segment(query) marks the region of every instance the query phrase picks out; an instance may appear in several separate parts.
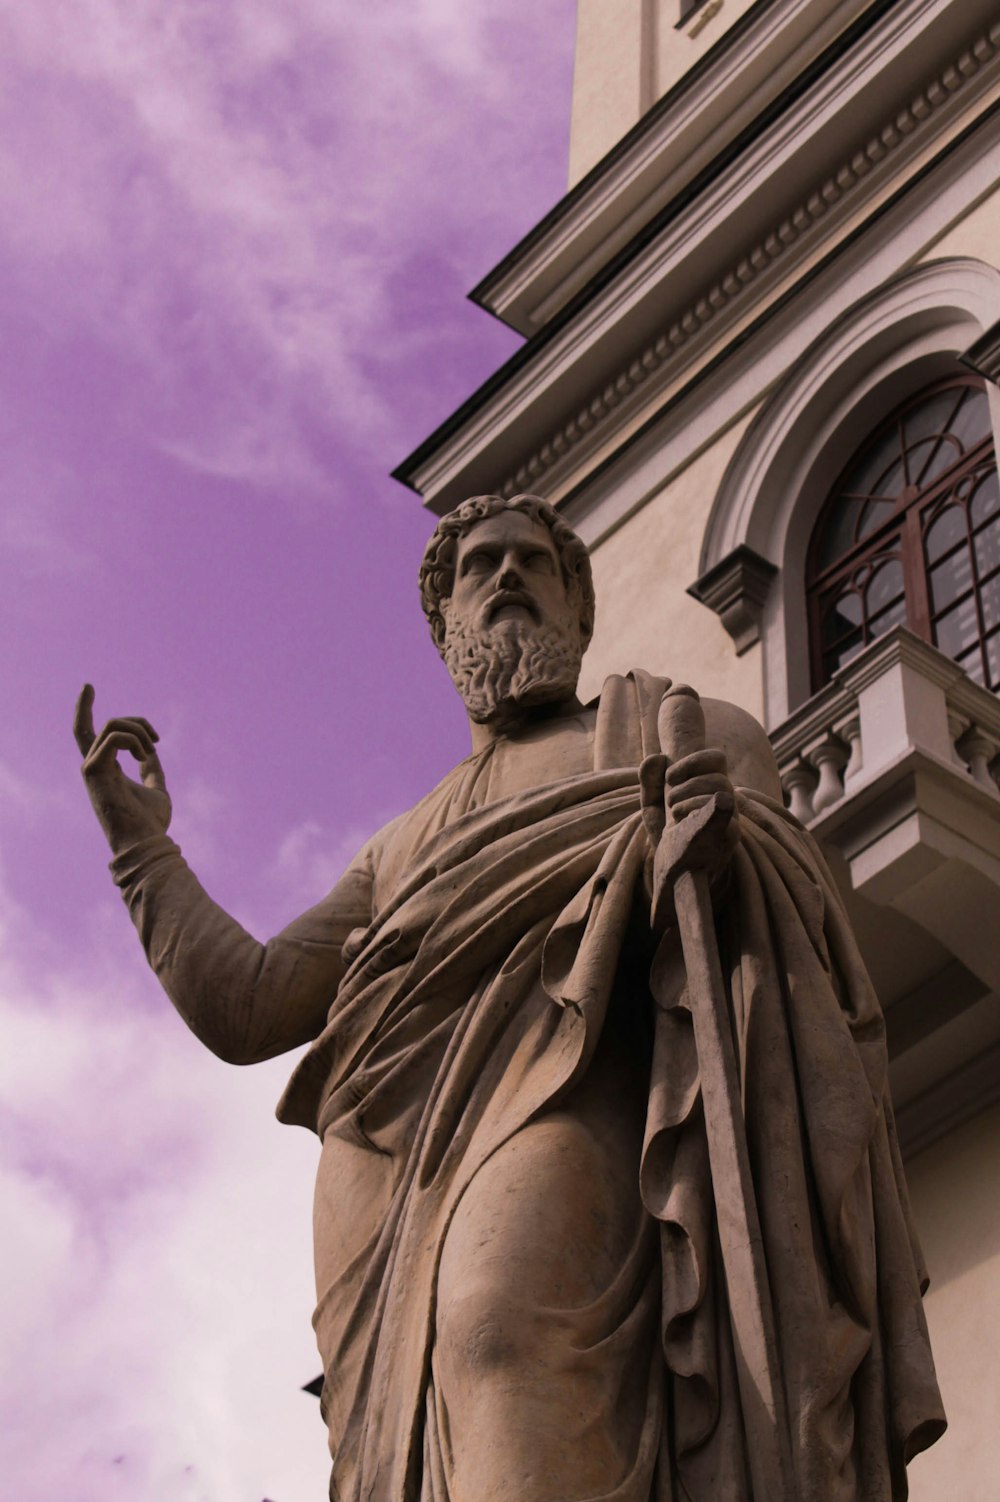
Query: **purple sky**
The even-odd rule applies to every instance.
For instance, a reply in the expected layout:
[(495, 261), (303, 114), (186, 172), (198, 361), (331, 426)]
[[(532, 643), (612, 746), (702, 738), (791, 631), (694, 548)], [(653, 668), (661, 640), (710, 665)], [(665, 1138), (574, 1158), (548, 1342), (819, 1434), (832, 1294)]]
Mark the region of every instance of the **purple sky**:
[(468, 749), (463, 715), (423, 628), (414, 579), (431, 518), (387, 471), (516, 347), (517, 339), (463, 296), (564, 191), (574, 10), (572, 0), (384, 0), (363, 7), (320, 0), (35, 0), (0, 7), (0, 208), (0, 521), (5, 711), (0, 729), (2, 1102), (4, 1494), (21, 1501), (310, 1502), (325, 1494), (326, 1455), (315, 1403), (295, 1390), (318, 1370), (311, 1331), (309, 1208), (315, 1141), (272, 1120), (290, 1059), (241, 1073), (214, 1061), (186, 1032), (153, 982), (106, 870), (107, 856), (80, 782), (70, 728), (73, 700), (85, 678), (96, 684), (98, 724), (113, 713), (144, 713), (158, 727), (179, 842), (212, 894), (262, 938), (320, 897), (369, 832), (415, 799)]

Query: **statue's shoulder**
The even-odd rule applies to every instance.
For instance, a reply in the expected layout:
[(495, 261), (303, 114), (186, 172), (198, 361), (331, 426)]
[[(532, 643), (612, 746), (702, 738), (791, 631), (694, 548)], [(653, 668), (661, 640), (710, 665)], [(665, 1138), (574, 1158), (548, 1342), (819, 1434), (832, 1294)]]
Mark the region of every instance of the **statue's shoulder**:
[(729, 766), (729, 774), (735, 786), (754, 789), (780, 801), (782, 797), (780, 777), (772, 746), (764, 729), (754, 716), (739, 706), (723, 700), (702, 698), (706, 722), (706, 744), (724, 749)]

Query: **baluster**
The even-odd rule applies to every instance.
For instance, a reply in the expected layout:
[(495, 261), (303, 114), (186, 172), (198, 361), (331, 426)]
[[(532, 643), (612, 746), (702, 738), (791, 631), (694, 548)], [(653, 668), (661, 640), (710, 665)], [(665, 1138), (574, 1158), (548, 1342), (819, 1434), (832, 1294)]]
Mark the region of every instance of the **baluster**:
[(843, 741), (830, 730), (820, 741), (806, 748), (805, 755), (818, 772), (818, 786), (812, 800), (813, 814), (817, 815), (840, 800), (845, 792), (841, 774), (848, 761), (848, 751)]
[(863, 768), (863, 751), (861, 735), (861, 723), (859, 714), (856, 712), (834, 726), (834, 733), (849, 747), (849, 754), (843, 777), (845, 791), (849, 791), (852, 783), (860, 774)]
[(997, 752), (998, 746), (996, 741), (982, 732), (978, 726), (973, 724), (957, 744), (956, 748), (967, 764), (970, 774), (977, 783), (995, 795), (998, 795), (997, 787), (990, 772), (990, 762)]
[(958, 749), (958, 743), (964, 734), (970, 727), (970, 720), (949, 707), (947, 711), (948, 727), (952, 742), (952, 752), (955, 763), (963, 772), (968, 770), (968, 765)]
[(783, 769), (781, 773), (782, 784), (788, 797), (789, 810), (800, 823), (807, 824), (813, 818), (812, 792), (817, 782), (817, 776), (812, 767), (800, 759)]

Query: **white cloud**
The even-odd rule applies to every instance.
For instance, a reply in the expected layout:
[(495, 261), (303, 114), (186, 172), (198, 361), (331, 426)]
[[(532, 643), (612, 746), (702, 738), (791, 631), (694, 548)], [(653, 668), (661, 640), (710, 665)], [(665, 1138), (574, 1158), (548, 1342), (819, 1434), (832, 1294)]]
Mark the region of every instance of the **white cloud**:
[[(324, 1494), (328, 1464), (316, 1402), (297, 1390), (318, 1368), (309, 1322), (312, 1298), (308, 1222), (315, 1143), (278, 1126), (271, 1113), (289, 1067), (287, 1059), (243, 1073), (215, 1061), (189, 1036), (136, 957), (111, 966), (105, 954), (91, 978), (84, 961), (71, 973), (22, 972), (5, 944), (0, 951), (0, 1024), (5, 1038), (0, 1084), (4, 1128), (0, 1172), (5, 1242), (0, 1318), (5, 1331), (0, 1386), (6, 1429), (4, 1491), (21, 1502), (48, 1502), (60, 1495), (79, 1501), (245, 1502), (268, 1494), (279, 1502), (310, 1502)], [(18, 927), (25, 921), (5, 892), (4, 911)]]
[[(506, 125), (512, 107), (530, 108), (516, 71), (496, 53), (497, 18), (486, 4), (388, 1), (363, 9), (299, 0), (277, 12), (270, 0), (206, 6), (193, 0), (137, 6), (129, 0), (42, 1), (8, 9), (0, 24), (10, 85), (0, 117), (0, 199), (7, 243), (52, 326), (80, 320), (119, 348), (158, 392), (161, 444), (195, 464), (257, 483), (328, 484), (305, 432), (335, 411), (339, 427), (384, 456), (397, 424), (370, 366), (405, 330), (406, 313), (392, 304), (392, 278), (440, 274), (452, 245), (470, 246), (469, 202), (485, 232), (504, 223), (507, 175), (494, 169), (525, 146)], [(545, 20), (540, 14), (524, 30), (525, 73)], [(467, 149), (470, 121), (476, 128), (476, 150)], [(410, 270), (431, 257), (439, 270)]]
[(331, 839), (329, 831), (313, 818), (305, 820), (291, 830), (281, 841), (273, 867), (274, 884), (280, 891), (282, 904), (300, 911), (318, 902), (329, 892), (368, 839), (390, 816), (385, 814), (376, 817), (369, 823), (356, 823), (337, 838)]

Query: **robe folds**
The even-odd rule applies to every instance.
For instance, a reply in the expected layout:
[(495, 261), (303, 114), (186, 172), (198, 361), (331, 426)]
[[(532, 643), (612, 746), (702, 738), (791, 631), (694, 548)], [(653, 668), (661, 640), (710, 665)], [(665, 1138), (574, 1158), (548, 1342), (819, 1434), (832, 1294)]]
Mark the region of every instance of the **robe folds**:
[[(462, 763), (415, 809), (389, 826), (375, 854), (375, 917), (344, 944), (345, 971), (325, 1029), (295, 1071), (277, 1114), (352, 1145), (388, 1186), (384, 1215), (321, 1289), (316, 1324), (325, 1370), (323, 1401), (334, 1449), (332, 1496), (344, 1502), (449, 1502), (433, 1364), (438, 1270), (450, 1222), (477, 1173), (526, 1125), (567, 1102), (593, 1065), (624, 987), (650, 1021), (651, 1059), (642, 1164), (623, 1164), (660, 1242), (654, 1277), (629, 1272), (602, 1316), (610, 1327), (580, 1335), (582, 1343), (644, 1342), (644, 1391), (631, 1399), (628, 1474), (604, 1502), (763, 1502), (752, 1495), (715, 1216), (691, 1009), (676, 935), (665, 934), (649, 970), (637, 969), (631, 949), (649, 849), (639, 807), (637, 765), (658, 747), (655, 721), (666, 681), (640, 673), (607, 681), (599, 703), (592, 769), (500, 800), (481, 802), (483, 752)], [(883, 1019), (835, 889), (816, 844), (777, 802), (751, 790), (737, 790), (740, 842), (716, 908), (720, 951), (731, 1003), (748, 1142), (775, 1319), (800, 1502), (900, 1502), (907, 1494), (905, 1463), (945, 1427), (920, 1299), (925, 1278), (911, 1227), (889, 1102)]]

